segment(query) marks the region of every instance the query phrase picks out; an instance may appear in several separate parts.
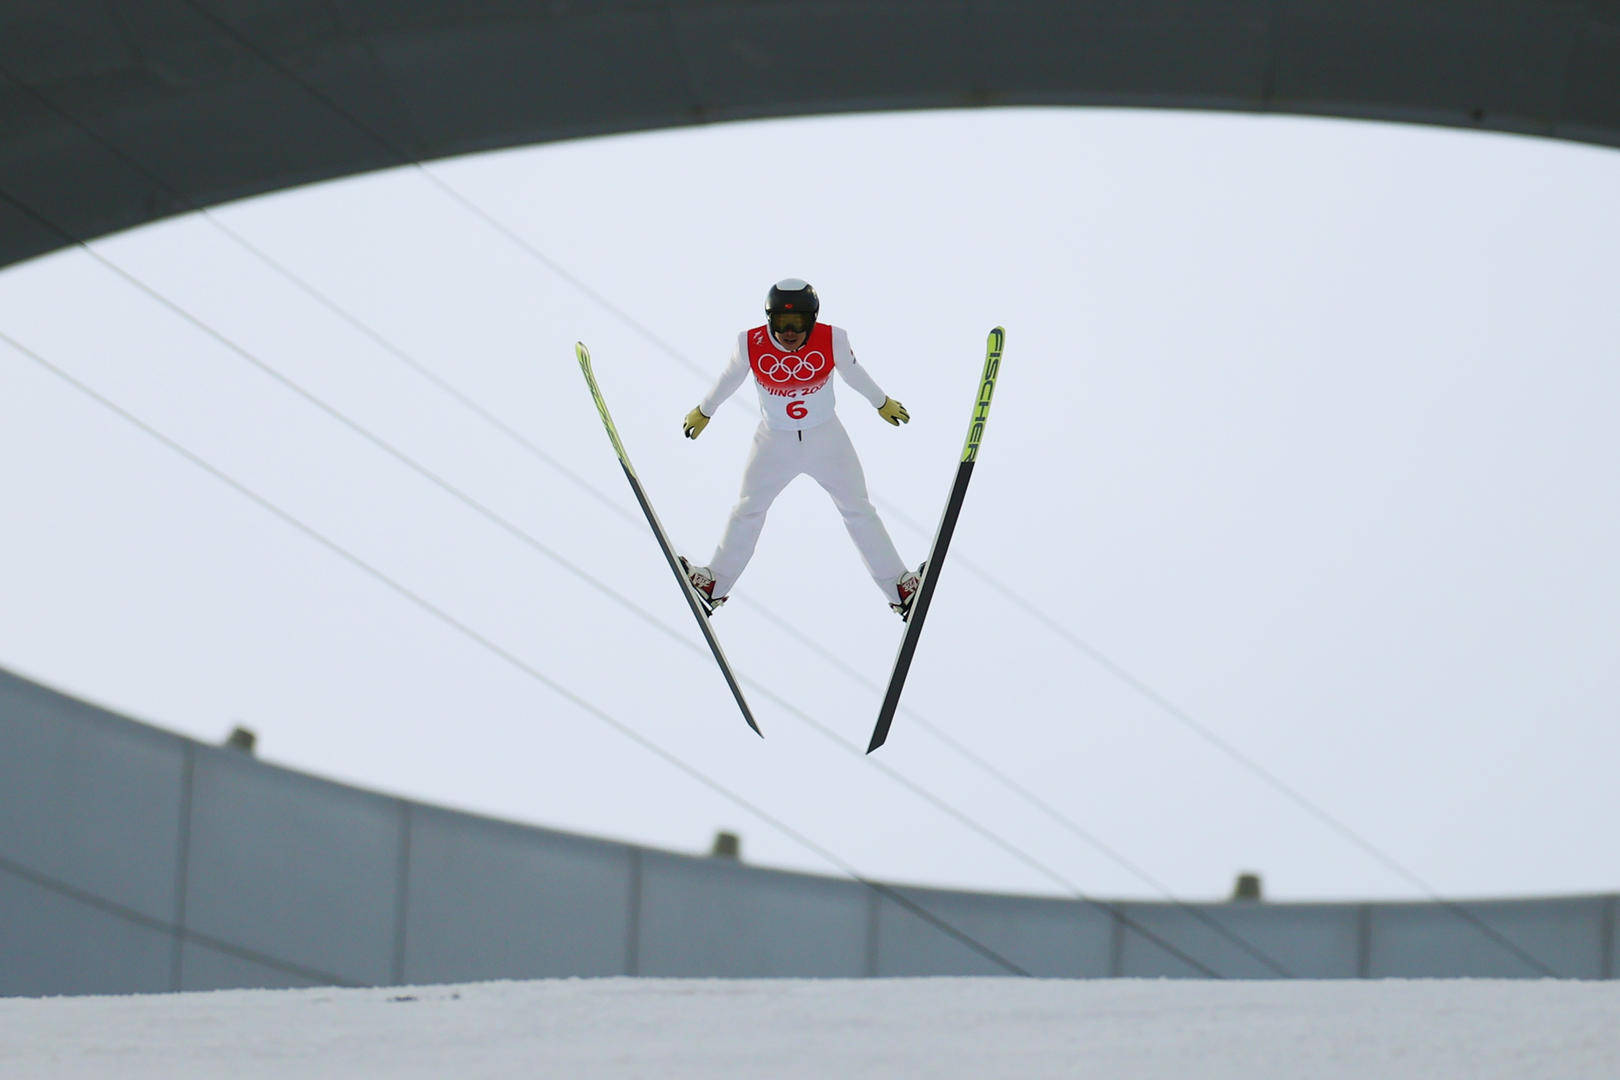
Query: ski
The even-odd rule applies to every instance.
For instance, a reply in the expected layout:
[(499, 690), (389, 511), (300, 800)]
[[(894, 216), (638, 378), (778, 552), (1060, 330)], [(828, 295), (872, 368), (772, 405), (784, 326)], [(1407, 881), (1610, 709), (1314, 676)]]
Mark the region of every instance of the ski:
[(914, 654), (974, 467), (999, 369), (1005, 334), (1003, 327), (995, 327), (988, 335), (986, 354), (977, 398), (964, 447), (946, 505), (925, 564), (922, 579), (907, 617), (905, 630), (867, 752), (873, 752), (885, 743)]
[(678, 562), (678, 558), (646, 495), (621, 441), (593, 372), (588, 349), (583, 343), (576, 343), (576, 355), (589, 389), (625, 475), (648, 522), (665, 559), (680, 584), (682, 593), (749, 727), (763, 737), (732, 670), (710, 625), (708, 615)]

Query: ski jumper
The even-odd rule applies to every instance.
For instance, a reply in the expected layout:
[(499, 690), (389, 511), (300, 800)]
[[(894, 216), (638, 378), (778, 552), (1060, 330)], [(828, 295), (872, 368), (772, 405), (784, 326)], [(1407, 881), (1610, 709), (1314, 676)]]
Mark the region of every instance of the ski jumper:
[(844, 427), (836, 417), (832, 376), (835, 370), (852, 389), (878, 408), (888, 398), (855, 359), (845, 330), (818, 321), (801, 348), (790, 353), (780, 346), (765, 325), (741, 332), (727, 368), (699, 408), (708, 417), (752, 375), (756, 383), (763, 419), (756, 431), (742, 480), (741, 494), (708, 567), (715, 577), (714, 596), (725, 596), (743, 572), (754, 553), (769, 508), (781, 491), (800, 474), (808, 474), (831, 496), (871, 576), (891, 602), (899, 600), (896, 584), (906, 569), (868, 494), (861, 464)]

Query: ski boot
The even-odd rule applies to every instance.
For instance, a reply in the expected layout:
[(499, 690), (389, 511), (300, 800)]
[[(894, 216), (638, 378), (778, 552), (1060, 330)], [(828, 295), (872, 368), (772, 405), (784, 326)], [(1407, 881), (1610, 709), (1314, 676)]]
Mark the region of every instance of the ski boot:
[(896, 583), (896, 589), (899, 596), (899, 602), (891, 602), (890, 606), (904, 621), (908, 621), (916, 595), (920, 589), (923, 577), (926, 573), (927, 563), (923, 562), (915, 572), (909, 571), (904, 572)]
[(717, 598), (713, 596), (715, 580), (710, 570), (706, 567), (694, 567), (685, 556), (677, 556), (682, 571), (705, 615), (712, 616), (713, 612), (726, 602), (727, 596), (722, 596)]

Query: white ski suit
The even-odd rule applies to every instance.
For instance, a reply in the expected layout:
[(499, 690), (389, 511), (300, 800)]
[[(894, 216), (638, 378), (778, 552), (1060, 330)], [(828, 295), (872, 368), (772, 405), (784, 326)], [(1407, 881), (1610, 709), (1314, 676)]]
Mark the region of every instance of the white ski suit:
[(714, 596), (725, 596), (744, 571), (754, 552), (769, 508), (781, 491), (800, 474), (809, 474), (831, 496), (873, 580), (891, 602), (899, 600), (896, 583), (907, 570), (867, 493), (863, 470), (847, 433), (835, 414), (833, 371), (877, 409), (888, 398), (856, 360), (844, 329), (817, 322), (804, 345), (792, 352), (784, 350), (764, 325), (740, 333), (728, 366), (698, 408), (708, 417), (752, 374), (757, 386), (763, 419), (756, 431), (742, 481), (740, 496), (708, 566), (715, 577)]

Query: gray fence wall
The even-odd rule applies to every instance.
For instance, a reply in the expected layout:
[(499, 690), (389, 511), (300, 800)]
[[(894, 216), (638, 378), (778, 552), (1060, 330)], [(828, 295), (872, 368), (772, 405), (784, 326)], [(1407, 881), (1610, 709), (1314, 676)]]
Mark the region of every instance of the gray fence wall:
[(728, 860), (685, 856), (461, 814), (323, 781), (135, 723), (0, 671), (0, 996), (353, 984), (376, 985), (566, 976), (877, 976), (1026, 973), (1065, 977), (1221, 975), (1231, 977), (1530, 976), (1615, 977), (1616, 896), (1436, 904), (1237, 904), (1097, 903), (891, 886), (753, 868)]

